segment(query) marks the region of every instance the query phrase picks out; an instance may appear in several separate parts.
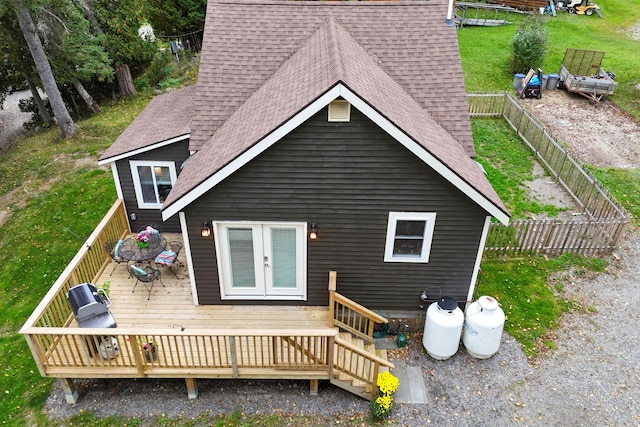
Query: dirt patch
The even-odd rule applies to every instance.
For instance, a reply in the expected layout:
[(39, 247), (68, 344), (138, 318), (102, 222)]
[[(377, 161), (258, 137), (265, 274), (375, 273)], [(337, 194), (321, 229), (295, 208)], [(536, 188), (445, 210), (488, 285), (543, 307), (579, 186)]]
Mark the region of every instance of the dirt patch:
[(572, 156), (581, 162), (601, 168), (610, 167), (620, 169), (630, 169), (640, 167), (640, 124), (606, 99), (597, 103), (579, 95), (570, 93), (564, 90), (543, 91), (542, 99), (527, 99), (523, 101), (535, 116), (544, 123), (555, 139), (566, 145)]
[[(529, 197), (542, 205), (553, 205), (563, 210), (556, 216), (560, 219), (569, 220), (580, 215), (579, 209), (574, 200), (554, 178), (550, 177), (540, 164), (534, 160), (533, 165), (533, 180), (525, 182), (528, 192)], [(543, 219), (536, 216), (531, 219)]]

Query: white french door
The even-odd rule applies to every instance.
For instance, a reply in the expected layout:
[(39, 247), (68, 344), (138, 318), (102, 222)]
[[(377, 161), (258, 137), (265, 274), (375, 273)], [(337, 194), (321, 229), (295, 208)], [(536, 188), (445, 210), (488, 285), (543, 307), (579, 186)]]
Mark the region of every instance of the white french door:
[(276, 223), (244, 223), (214, 222), (216, 248), (219, 270), (221, 294), (223, 299), (306, 299), (306, 243), (305, 236), (306, 224)]

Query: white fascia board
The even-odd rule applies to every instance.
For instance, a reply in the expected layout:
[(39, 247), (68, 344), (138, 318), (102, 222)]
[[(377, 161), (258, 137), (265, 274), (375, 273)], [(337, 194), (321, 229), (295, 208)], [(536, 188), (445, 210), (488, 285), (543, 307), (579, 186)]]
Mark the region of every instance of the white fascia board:
[(211, 176), (164, 210), (162, 212), (163, 220), (167, 220), (203, 195), (218, 184), (284, 137), (289, 133), (294, 130), (340, 95), (340, 85), (337, 85), (325, 93), (278, 128), (269, 134), (249, 149)]
[(308, 106), (241, 155), (186, 194), (179, 200), (162, 211), (163, 220), (167, 220), (203, 195), (212, 188), (235, 172), (303, 123), (335, 99), (341, 96), (345, 99), (410, 151), (502, 223), (506, 225), (509, 221), (509, 216), (503, 212), (480, 193), (456, 174), (419, 144), (344, 85), (338, 84), (317, 99)]
[(364, 114), (405, 147), (456, 187), (489, 213), (505, 225), (509, 223), (509, 216), (503, 212), (492, 203), (485, 197), (451, 170), (405, 133), (374, 109), (357, 95), (345, 86), (339, 85), (340, 91), (339, 95), (348, 101), (356, 108)]
[(174, 143), (182, 140), (190, 138), (190, 133), (189, 133), (166, 140), (144, 147), (128, 152), (112, 157), (98, 161), (98, 165), (103, 165), (133, 156), (139, 154), (154, 150)]

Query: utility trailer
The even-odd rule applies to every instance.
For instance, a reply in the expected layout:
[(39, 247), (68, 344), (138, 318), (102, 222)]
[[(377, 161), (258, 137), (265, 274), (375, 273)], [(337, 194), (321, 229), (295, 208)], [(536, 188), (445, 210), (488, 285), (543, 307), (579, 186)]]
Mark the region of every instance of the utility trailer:
[(567, 49), (559, 72), (559, 76), (560, 86), (571, 92), (579, 94), (597, 102), (601, 100), (603, 96), (613, 94), (617, 85), (614, 80), (615, 74), (609, 71), (604, 71), (601, 67), (602, 60), (605, 52), (587, 50), (573, 49)]

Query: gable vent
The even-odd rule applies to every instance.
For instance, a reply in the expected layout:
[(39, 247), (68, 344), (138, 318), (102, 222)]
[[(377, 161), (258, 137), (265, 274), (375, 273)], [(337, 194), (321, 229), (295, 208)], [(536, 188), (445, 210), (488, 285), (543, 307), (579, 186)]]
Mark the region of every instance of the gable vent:
[(328, 115), (328, 122), (346, 122), (350, 121), (350, 103), (345, 100), (334, 100), (329, 104)]

